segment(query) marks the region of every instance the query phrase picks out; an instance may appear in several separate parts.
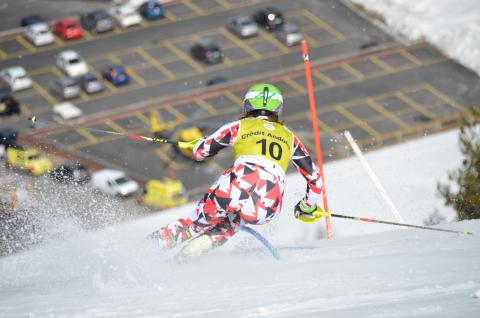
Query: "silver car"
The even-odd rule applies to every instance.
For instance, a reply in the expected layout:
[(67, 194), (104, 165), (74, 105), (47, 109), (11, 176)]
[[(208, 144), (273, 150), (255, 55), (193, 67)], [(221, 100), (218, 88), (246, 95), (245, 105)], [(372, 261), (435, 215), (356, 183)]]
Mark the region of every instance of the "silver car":
[(282, 26), (282, 27), (276, 34), (277, 38), (288, 47), (300, 44), (303, 38), (303, 36), (298, 27), (298, 26), (292, 23), (287, 23)]
[(57, 96), (63, 99), (70, 99), (78, 97), (80, 94), (80, 88), (76, 81), (70, 78), (64, 77), (66, 78), (63, 78), (57, 79), (51, 82), (49, 87), (52, 92)]
[(257, 24), (253, 21), (251, 17), (245, 16), (238, 16), (228, 21), (227, 26), (226, 24), (227, 29), (233, 33), (241, 38), (244, 38), (256, 36), (258, 33), (258, 28)]

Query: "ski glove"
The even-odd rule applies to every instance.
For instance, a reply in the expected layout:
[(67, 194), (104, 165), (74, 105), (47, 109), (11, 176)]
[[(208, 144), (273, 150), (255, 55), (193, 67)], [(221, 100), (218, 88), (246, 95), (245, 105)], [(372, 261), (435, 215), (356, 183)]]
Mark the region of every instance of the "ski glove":
[(294, 212), (294, 216), (301, 221), (305, 223), (311, 223), (315, 222), (324, 216), (325, 216), (325, 212), (321, 208), (316, 206), (316, 205), (311, 206), (304, 202), (303, 198), (302, 200), (299, 201), (295, 207)]
[(203, 137), (187, 142), (178, 142), (178, 147), (184, 149), (188, 149), (193, 150), (195, 146), (200, 140), (204, 139), (204, 137)]

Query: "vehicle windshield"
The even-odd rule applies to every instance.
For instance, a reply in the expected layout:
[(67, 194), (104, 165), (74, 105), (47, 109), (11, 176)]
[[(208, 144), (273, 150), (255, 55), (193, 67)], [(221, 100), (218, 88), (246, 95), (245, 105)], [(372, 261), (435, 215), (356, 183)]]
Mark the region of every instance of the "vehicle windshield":
[(41, 31), (40, 29), (38, 33), (42, 35), (45, 35), (49, 33), (49, 30), (47, 29), (42, 29)]
[(71, 59), (68, 61), (70, 65), (71, 64), (76, 64), (81, 62), (82, 61), (78, 58), (74, 58), (72, 59)]
[(40, 155), (38, 154), (35, 154), (28, 156), (28, 160), (30, 161), (38, 159), (40, 159)]
[(286, 26), (285, 24), (284, 31), (287, 33), (295, 33), (299, 32), (299, 28), (296, 25), (288, 24)]
[(76, 83), (74, 82), (69, 82), (68, 84), (67, 82), (65, 86), (68, 88), (75, 88), (76, 87)]
[(66, 24), (66, 28), (71, 29), (75, 28), (78, 26), (74, 23), (72, 23), (67, 25)]
[(130, 181), (128, 178), (124, 177), (121, 177), (114, 180), (114, 182), (118, 185), (124, 184)]

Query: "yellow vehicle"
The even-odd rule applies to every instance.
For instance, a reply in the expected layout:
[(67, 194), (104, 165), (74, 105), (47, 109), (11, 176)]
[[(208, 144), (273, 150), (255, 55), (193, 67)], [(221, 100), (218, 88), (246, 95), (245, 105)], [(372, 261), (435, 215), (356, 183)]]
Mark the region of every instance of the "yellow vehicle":
[[(191, 128), (180, 130), (176, 138), (176, 141), (183, 142), (189, 142), (195, 140), (196, 140), (202, 137), (202, 133), (198, 127), (191, 127)], [(177, 146), (177, 150), (183, 155), (187, 157), (191, 158), (193, 157), (192, 150), (187, 148), (178, 148)]]
[(23, 149), (23, 147), (9, 147), (7, 150), (6, 164), (12, 167), (24, 170), (28, 170), (31, 174), (35, 176), (39, 176), (51, 170), (52, 168), (52, 164), (50, 160), (44, 156), (40, 155), (40, 154), (37, 150), (33, 148)]
[(142, 195), (138, 198), (138, 202), (155, 208), (167, 208), (185, 204), (187, 200), (185, 189), (181, 181), (169, 178), (165, 178), (161, 180), (151, 180), (147, 182), (144, 188)]
[(175, 123), (173, 122), (164, 123), (159, 120), (159, 115), (157, 111), (158, 110), (153, 109), (150, 114), (150, 125), (149, 129), (151, 134), (157, 137), (162, 138), (168, 138), (168, 135), (170, 135), (170, 131), (174, 126)]

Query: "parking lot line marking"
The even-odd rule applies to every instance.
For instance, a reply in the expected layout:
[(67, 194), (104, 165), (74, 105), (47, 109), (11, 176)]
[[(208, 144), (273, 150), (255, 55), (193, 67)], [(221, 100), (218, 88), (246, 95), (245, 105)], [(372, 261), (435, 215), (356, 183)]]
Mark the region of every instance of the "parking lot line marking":
[(202, 99), (198, 98), (196, 98), (195, 101), (198, 105), (207, 111), (210, 115), (214, 115), (218, 113), (217, 112), (215, 108), (209, 103)]
[(83, 30), (83, 37), (88, 41), (92, 40), (93, 39), (93, 35), (88, 31), (84, 29)]
[(426, 83), (425, 85), (424, 83), (424, 88), (436, 96), (444, 101), (448, 104), (458, 109), (463, 112), (466, 111), (466, 107), (463, 106), (454, 100), (450, 98), (442, 92), (438, 90), (430, 84)]
[(289, 49), (278, 41), (278, 40), (267, 32), (268, 31), (261, 30), (259, 33), (260, 36), (271, 43), (278, 48), (281, 52), (285, 53), (289, 53)]
[(87, 130), (83, 128), (79, 127), (77, 127), (76, 126), (75, 131), (91, 143), (97, 143), (98, 139), (92, 134)]
[(127, 134), (127, 131), (122, 127), (112, 120), (108, 119), (105, 122), (105, 124), (117, 132), (124, 134)]
[(107, 58), (115, 64), (122, 65), (123, 65), (123, 62), (113, 53), (109, 53), (108, 55), (107, 53)]
[(345, 36), (340, 32), (321, 19), (320, 19), (314, 15), (309, 11), (304, 9), (302, 12), (306, 17), (319, 27), (325, 30), (334, 36), (338, 39), (345, 40)]
[(26, 40), (23, 36), (19, 35), (16, 37), (16, 41), (20, 44), (31, 53), (35, 53), (37, 50), (31, 43)]
[[(165, 147), (162, 146), (155, 149), (154, 153), (164, 162), (170, 167), (175, 170), (180, 170), (185, 168), (187, 166), (184, 164), (179, 163), (175, 160), (174, 159), (176, 158), (171, 158), (167, 155), (166, 154)], [(167, 151), (170, 152), (172, 151)]]
[(369, 126), (368, 122), (365, 121), (359, 118), (352, 113), (351, 112), (340, 105), (336, 107), (337, 111), (348, 119), (354, 124), (360, 128), (366, 131), (373, 136), (376, 140), (381, 140), (381, 134), (374, 129)]
[(145, 124), (148, 126), (150, 126), (150, 122), (149, 118), (142, 113), (138, 111), (137, 110), (134, 114), (135, 116)]
[(144, 48), (140, 47), (136, 49), (137, 53), (149, 63), (166, 76), (170, 79), (174, 79), (175, 75), (168, 69), (160, 63), (147, 52)]
[(177, 16), (174, 14), (168, 11), (166, 13), (165, 11), (164, 17), (173, 22), (176, 21), (177, 21)]
[(413, 108), (426, 116), (431, 119), (435, 119), (435, 115), (420, 104), (408, 96), (402, 91), (398, 91), (393, 95), (397, 97), (409, 105)]
[(126, 72), (138, 83), (142, 86), (144, 86), (146, 85), (146, 81), (139, 75), (130, 67), (125, 67)]
[(49, 68), (49, 71), (55, 75), (57, 77), (62, 78), (60, 77), (65, 77), (66, 75), (59, 70), (56, 66), (53, 66)]
[(197, 72), (202, 73), (204, 72), (204, 68), (199, 64), (193, 60), (190, 56), (177, 47), (176, 47), (174, 43), (169, 40), (165, 40), (164, 42), (164, 46), (168, 48), (170, 50), (176, 55), (186, 62), (196, 70)]
[(48, 93), (46, 89), (45, 89), (35, 81), (33, 79), (32, 81), (32, 85), (35, 90), (48, 102), (53, 105), (57, 103), (57, 101), (53, 96)]
[(5, 59), (9, 56), (8, 55), (7, 52), (6, 54), (4, 50), (0, 48), (0, 59)]
[(225, 0), (215, 0), (216, 2), (226, 9), (230, 9), (232, 6), (232, 4)]
[(82, 101), (86, 101), (90, 100), (90, 96), (83, 91), (80, 91), (80, 98)]
[(322, 73), (322, 72), (317, 69), (314, 69), (312, 72), (314, 75), (316, 77), (322, 81), (329, 86), (334, 86), (336, 85), (336, 81), (333, 80), (326, 75)]
[(376, 56), (371, 56), (370, 59), (373, 63), (385, 70), (387, 73), (391, 73), (395, 71), (395, 68), (392, 67), (386, 63)]
[(354, 68), (350, 65), (346, 63), (342, 63), (341, 66), (343, 69), (355, 77), (359, 80), (363, 80), (366, 78), (364, 74)]
[(222, 27), (218, 28), (218, 29), (222, 35), (226, 37), (235, 44), (251, 55), (255, 60), (257, 60), (261, 59), (261, 55), (255, 50), (253, 49), (247, 44), (243, 41), (226, 30)]
[(415, 64), (420, 66), (421, 64), (422, 66), (423, 62), (404, 49), (403, 49), (399, 51), (400, 55), (401, 55), (409, 60)]
[(54, 40), (55, 44), (57, 44), (59, 46), (63, 46), (65, 45), (65, 41), (64, 41), (60, 38), (58, 36), (54, 36)]
[(205, 15), (205, 11), (190, 0), (183, 0), (182, 3), (184, 5), (193, 11), (198, 15), (201, 16)]
[(302, 95), (306, 93), (306, 92), (305, 88), (291, 78), (289, 77), (285, 77), (281, 80), (284, 82), (289, 86), (293, 88), (298, 93)]
[(223, 93), (224, 97), (225, 96), (233, 102), (234, 102), (235, 105), (242, 107), (243, 105), (243, 100), (241, 99), (230, 91), (229, 90), (224, 92)]
[(175, 116), (175, 118), (181, 122), (183, 122), (187, 120), (187, 117), (183, 114), (177, 110), (171, 105), (168, 105), (168, 106), (164, 108), (171, 113), (171, 114)]
[(366, 98), (366, 104), (373, 108), (375, 110), (382, 114), (386, 117), (391, 120), (402, 128), (408, 128), (409, 126), (408, 124), (403, 121), (397, 116), (393, 113), (387, 110), (382, 106), (371, 98)]

